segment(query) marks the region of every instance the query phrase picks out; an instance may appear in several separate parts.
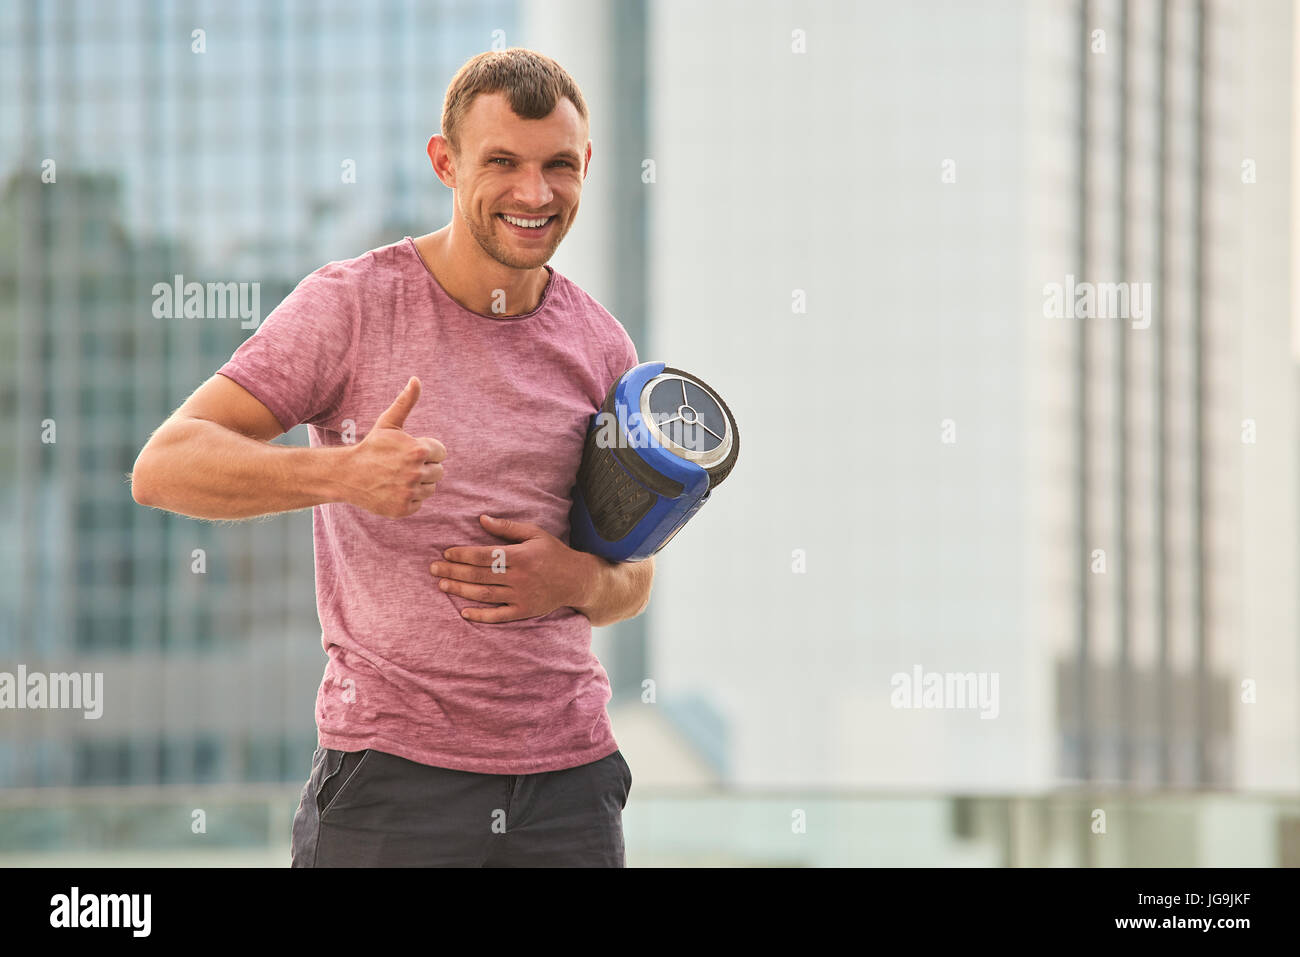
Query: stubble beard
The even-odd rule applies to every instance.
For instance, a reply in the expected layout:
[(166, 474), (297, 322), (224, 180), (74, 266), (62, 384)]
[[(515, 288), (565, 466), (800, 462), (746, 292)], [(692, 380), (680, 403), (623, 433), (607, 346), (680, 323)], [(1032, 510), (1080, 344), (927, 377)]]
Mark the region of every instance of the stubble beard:
[(560, 223), (553, 224), (554, 235), (547, 245), (531, 253), (514, 248), (508, 241), (503, 240), (497, 230), (499, 220), (491, 214), (486, 224), (469, 215), (462, 205), (461, 210), (462, 218), (469, 228), (472, 235), (485, 253), (501, 264), (515, 269), (535, 269), (547, 263), (552, 257), (560, 242), (567, 233), (567, 227)]

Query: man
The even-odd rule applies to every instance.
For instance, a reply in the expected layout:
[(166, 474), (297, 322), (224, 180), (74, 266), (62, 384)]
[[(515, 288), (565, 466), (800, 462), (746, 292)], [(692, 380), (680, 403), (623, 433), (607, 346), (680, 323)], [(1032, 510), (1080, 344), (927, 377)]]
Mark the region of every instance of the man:
[[(568, 515), (587, 425), (613, 381), (639, 360), (620, 322), (547, 263), (574, 221), (592, 153), (586, 104), (574, 80), (552, 58), (517, 48), (473, 57), (454, 77), (444, 100), (441, 131), (426, 146), (435, 173), (453, 192), (453, 219), (438, 231), (326, 265), (304, 279), (220, 370), (167, 419), (141, 452), (132, 477), (135, 501), (202, 519), (237, 519), (313, 506), (318, 608), (328, 660), (315, 707), (319, 744), (293, 825), (292, 866), (624, 866), (621, 814), (632, 782), (606, 714), (610, 682), (591, 649), (591, 628), (638, 615), (649, 603), (654, 561), (618, 564), (567, 547)], [(269, 441), (300, 423), (309, 423), (309, 449), (269, 445)]]

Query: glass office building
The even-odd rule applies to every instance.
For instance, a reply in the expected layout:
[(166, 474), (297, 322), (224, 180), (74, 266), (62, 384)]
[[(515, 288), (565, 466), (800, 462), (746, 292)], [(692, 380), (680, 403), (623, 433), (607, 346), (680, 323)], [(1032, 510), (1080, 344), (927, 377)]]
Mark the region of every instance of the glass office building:
[[(661, 558), (649, 611), (594, 638), (615, 687), (612, 721), (636, 780), (625, 818), (630, 863), (1264, 865), (1300, 863), (1300, 454), (1292, 276), (1297, 246), (1296, 10), (1283, 0), (990, 0), (978, 3), (529, 0), (470, 2), (97, 4), (25, 0), (0, 7), (0, 661), (105, 673), (105, 718), (29, 710), (0, 717), (0, 856), (9, 861), (158, 847), (184, 861), (193, 846), (150, 829), (199, 783), (236, 861), (286, 864), (289, 821), (315, 740), (311, 709), (324, 662), (315, 610), (309, 512), (241, 523), (201, 523), (134, 505), (125, 476), (150, 432), (250, 334), (238, 319), (156, 318), (155, 283), (259, 282), (262, 315), (319, 264), (441, 226), (451, 207), (424, 154), (451, 73), (474, 52), (516, 43), (547, 51), (576, 75), (592, 109), (593, 161), (578, 222), (554, 261), (625, 324), (641, 355), (693, 371), (724, 394), (745, 438), (739, 465)], [(894, 677), (922, 672), (999, 677), (996, 711), (898, 706)], [(1150, 285), (1149, 317), (1051, 317), (1044, 288), (1078, 281)], [(1105, 806), (1114, 839), (1092, 840), (1086, 822)], [(791, 832), (791, 810), (807, 811), (808, 832)]]
[[(105, 714), (98, 721), (58, 712), (9, 712), (0, 726), (0, 783), (22, 786), (300, 779), (315, 745), (312, 704), (324, 663), (315, 606), (310, 511), (245, 523), (200, 522), (137, 506), (126, 475), (150, 433), (252, 333), (241, 317), (158, 318), (157, 283), (257, 283), (262, 318), (302, 277), (322, 264), (437, 227), (450, 215), (449, 193), (430, 171), (423, 145), (438, 128), (445, 82), (465, 59), (516, 32), (513, 3), (31, 3), (0, 5), (0, 405), (5, 467), (0, 473), (0, 659), (12, 666), (104, 673)], [(305, 444), (305, 428), (280, 440)]]

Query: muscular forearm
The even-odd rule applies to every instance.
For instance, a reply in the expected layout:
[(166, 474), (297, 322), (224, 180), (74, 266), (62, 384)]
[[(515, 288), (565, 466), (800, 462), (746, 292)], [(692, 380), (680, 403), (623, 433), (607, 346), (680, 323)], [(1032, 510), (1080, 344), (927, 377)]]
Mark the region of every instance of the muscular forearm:
[(272, 445), (239, 433), (211, 421), (189, 417), (174, 417), (162, 426), (138, 456), (132, 475), (133, 496), (138, 503), (196, 518), (211, 519), (239, 519), (297, 510), (327, 502), (346, 500), (343, 464), (350, 449)]
[(604, 626), (640, 615), (648, 605), (655, 571), (653, 557), (639, 562), (612, 563), (598, 556), (587, 554), (592, 563), (588, 592), (575, 608), (589, 618), (593, 626)]

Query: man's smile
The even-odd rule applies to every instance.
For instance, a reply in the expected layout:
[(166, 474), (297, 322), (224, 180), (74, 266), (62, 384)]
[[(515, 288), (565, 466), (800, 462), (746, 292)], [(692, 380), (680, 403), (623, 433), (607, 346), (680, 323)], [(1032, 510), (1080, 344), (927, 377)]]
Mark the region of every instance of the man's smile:
[(495, 216), (506, 225), (510, 231), (518, 235), (528, 237), (534, 237), (547, 234), (557, 218), (555, 215), (542, 218), (528, 218), (499, 213)]

